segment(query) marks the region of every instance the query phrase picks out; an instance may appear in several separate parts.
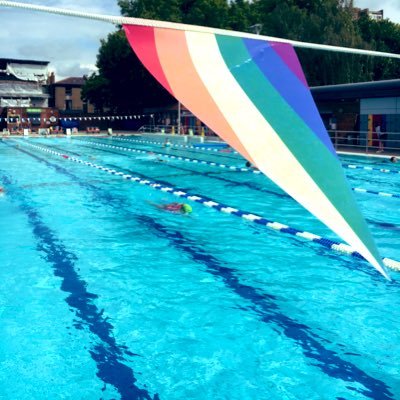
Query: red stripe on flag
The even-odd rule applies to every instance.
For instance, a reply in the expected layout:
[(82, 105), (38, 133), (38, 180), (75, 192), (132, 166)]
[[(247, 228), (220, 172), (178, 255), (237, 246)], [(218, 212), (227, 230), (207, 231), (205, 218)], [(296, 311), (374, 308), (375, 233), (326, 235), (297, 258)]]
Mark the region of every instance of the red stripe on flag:
[(157, 51), (154, 32), (154, 28), (150, 27), (129, 25), (123, 25), (127, 38), (132, 48), (140, 60), (165, 89), (166, 89), (174, 96), (173, 92), (163, 71), (163, 69), (160, 63)]

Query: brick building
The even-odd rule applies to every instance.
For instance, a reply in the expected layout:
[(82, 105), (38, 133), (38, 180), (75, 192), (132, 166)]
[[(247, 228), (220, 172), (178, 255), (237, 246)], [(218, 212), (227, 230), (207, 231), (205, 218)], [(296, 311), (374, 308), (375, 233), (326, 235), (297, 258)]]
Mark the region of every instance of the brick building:
[(82, 114), (94, 113), (94, 107), (90, 103), (84, 102), (81, 98), (81, 94), (82, 88), (85, 83), (85, 79), (82, 77), (71, 77), (51, 84), (49, 89), (51, 96), (50, 105), (59, 110), (61, 115), (73, 115), (77, 113)]

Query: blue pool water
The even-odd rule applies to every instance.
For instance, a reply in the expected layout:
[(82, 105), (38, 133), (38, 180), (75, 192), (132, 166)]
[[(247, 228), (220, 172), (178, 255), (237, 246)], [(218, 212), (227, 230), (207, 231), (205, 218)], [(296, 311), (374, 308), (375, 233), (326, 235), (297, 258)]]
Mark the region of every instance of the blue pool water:
[[(399, 273), (391, 272), (392, 282), (387, 281), (365, 262), (194, 203), (191, 216), (175, 215), (161, 210), (153, 205), (176, 201), (176, 197), (40, 150), (29, 144), (79, 158), (129, 174), (157, 181), (303, 230), (341, 241), (263, 176), (149, 154), (95, 145), (106, 144), (244, 167), (245, 162), (236, 154), (181, 148), (163, 148), (159, 145), (107, 138), (8, 140), (0, 141), (0, 182), (7, 194), (0, 199), (0, 363), (0, 399), (214, 399), (400, 399), (399, 354), (400, 288)], [(374, 235), (382, 256), (400, 260), (400, 230), (399, 199), (354, 193)], [(345, 169), (351, 186), (398, 194), (400, 175), (357, 169)], [(345, 156), (343, 162), (396, 170), (398, 166), (370, 159)]]

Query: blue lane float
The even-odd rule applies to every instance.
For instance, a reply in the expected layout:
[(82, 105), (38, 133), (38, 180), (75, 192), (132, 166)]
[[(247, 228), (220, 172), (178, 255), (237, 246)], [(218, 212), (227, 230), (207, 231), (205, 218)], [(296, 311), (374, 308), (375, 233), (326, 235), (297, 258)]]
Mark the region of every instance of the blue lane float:
[(371, 171), (375, 171), (383, 173), (398, 174), (400, 174), (400, 170), (396, 170), (380, 168), (376, 168), (367, 166), (362, 166), (354, 164), (343, 164), (341, 165), (345, 168), (352, 169), (361, 169)]
[[(354, 169), (362, 169), (370, 171), (375, 171), (383, 173), (400, 174), (400, 170), (395, 170), (380, 168), (376, 168), (364, 166), (353, 164), (342, 164), (343, 168)], [(202, 150), (218, 152), (221, 150), (213, 147), (207, 146), (207, 143), (204, 143), (204, 147), (196, 145), (196, 147), (193, 145), (184, 145), (174, 143), (170, 144), (174, 147)], [(150, 144), (163, 145), (163, 142), (156, 141), (144, 140), (132, 139), (119, 136), (113, 136), (114, 139), (126, 141), (135, 143)], [(232, 154), (240, 154), (233, 150)]]
[(215, 148), (219, 150), (221, 149), (225, 149), (229, 147), (230, 146), (225, 143), (200, 143), (196, 144), (193, 144), (193, 147), (197, 149), (198, 148)]
[[(218, 144), (216, 143), (212, 145), (207, 144), (209, 143), (204, 143), (201, 145), (186, 145), (174, 143), (171, 143), (171, 146), (174, 147), (190, 149), (202, 150), (207, 151), (219, 152), (222, 148), (217, 146)], [(164, 142), (139, 139), (134, 139), (118, 136), (113, 136), (113, 139), (121, 140), (131, 142), (145, 144), (151, 144), (162, 145), (165, 143)], [(223, 143), (224, 147), (225, 148), (230, 147), (225, 143)], [(239, 154), (238, 152), (234, 151), (231, 152), (234, 154)]]
[[(186, 157), (172, 155), (151, 151), (155, 154), (166, 158), (207, 165), (231, 170), (232, 171), (246, 172), (250, 172), (256, 174), (260, 174), (260, 171), (243, 167), (230, 166), (225, 164)], [(110, 148), (123, 151), (145, 154), (150, 152), (147, 150), (142, 150), (130, 148), (107, 144), (91, 141), (74, 138), (76, 140), (82, 143), (88, 144), (96, 146)], [(400, 195), (383, 192), (374, 191), (361, 188), (352, 188), (353, 191), (360, 193), (364, 193), (376, 195), (384, 197), (400, 198)]]
[[(166, 186), (156, 181), (133, 176), (113, 169), (96, 164), (46, 148), (26, 142), (17, 142), (22, 143), (33, 148), (55, 155), (59, 156), (67, 160), (91, 167), (139, 184), (148, 186), (165, 193), (169, 193), (180, 198), (185, 198), (189, 200), (219, 211), (225, 213), (233, 215), (254, 223), (261, 225), (279, 232), (302, 238), (308, 241), (311, 241), (331, 250), (360, 259), (364, 259), (364, 257), (350, 246), (346, 244), (334, 241), (306, 231), (299, 230), (278, 222), (269, 220), (256, 214), (244, 211), (234, 207), (195, 195), (193, 195), (171, 185)], [(396, 271), (400, 271), (400, 262), (386, 257), (382, 258), (384, 265)]]
[[(155, 152), (152, 149), (151, 153), (167, 158), (172, 159), (201, 164), (227, 169), (232, 171), (249, 172), (256, 174), (261, 174), (260, 170), (256, 170), (243, 167), (232, 166), (225, 164), (203, 160), (186, 157), (166, 154), (165, 153)], [(73, 139), (83, 143), (103, 147), (115, 149), (123, 151), (138, 153), (143, 154), (147, 154), (151, 151), (124, 147), (85, 140), (75, 138)]]

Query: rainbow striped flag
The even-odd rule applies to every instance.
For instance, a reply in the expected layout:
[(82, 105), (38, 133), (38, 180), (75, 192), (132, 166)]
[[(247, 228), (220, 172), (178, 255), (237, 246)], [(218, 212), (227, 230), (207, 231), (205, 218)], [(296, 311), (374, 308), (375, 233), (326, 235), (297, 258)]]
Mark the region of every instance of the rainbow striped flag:
[(348, 243), (386, 277), (386, 272), (375, 244), (346, 179), (341, 165), (315, 105), (296, 54), (291, 44), (274, 42), (263, 39), (236, 36), (186, 29), (176, 29), (125, 24), (124, 29), (131, 46), (144, 65), (161, 84), (189, 110), (267, 176)]

